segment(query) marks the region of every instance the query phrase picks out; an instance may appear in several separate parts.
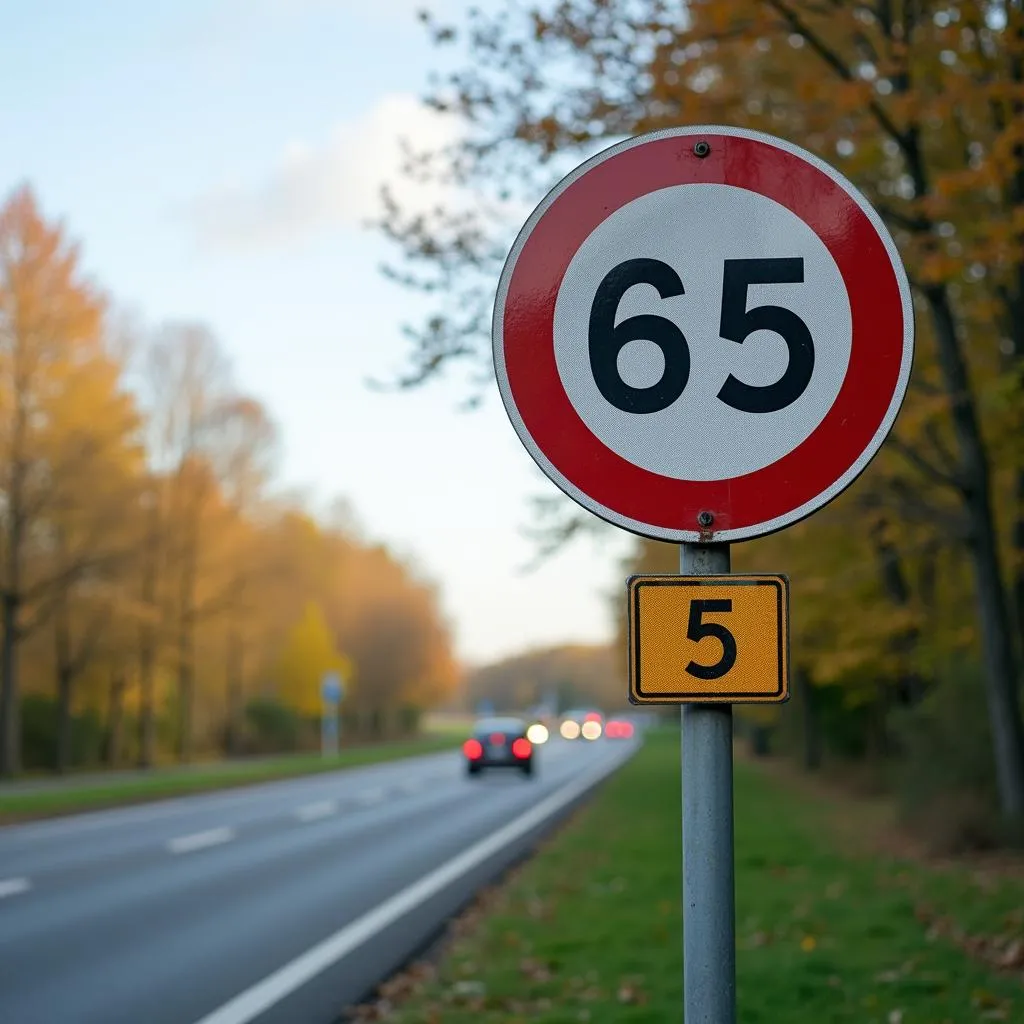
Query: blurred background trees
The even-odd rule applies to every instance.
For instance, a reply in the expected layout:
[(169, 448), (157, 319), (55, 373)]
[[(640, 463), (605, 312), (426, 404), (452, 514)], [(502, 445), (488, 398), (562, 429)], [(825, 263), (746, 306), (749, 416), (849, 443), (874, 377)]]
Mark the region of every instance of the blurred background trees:
[(200, 324), (170, 324), (153, 333), (113, 317), (108, 299), (86, 275), (62, 226), (47, 221), (29, 188), (20, 188), (0, 208), (0, 772), (88, 765), (153, 764), (163, 760), (296, 749), (319, 744), (320, 677), (330, 669), (346, 675), (346, 737), (360, 740), (413, 732), (421, 710), (446, 697), (459, 681), (448, 632), (431, 585), (384, 547), (367, 544), (338, 522), (324, 523), (272, 492), (277, 440), (273, 419), (257, 400), (238, 392), (216, 339)]
[[(432, 80), (427, 103), (458, 120), (462, 132), (444, 149), (410, 158), (408, 174), (444, 185), (450, 200), (429, 213), (405, 211), (391, 198), (381, 228), (401, 254), (392, 275), (409, 287), (445, 298), (412, 335), (408, 384), (419, 383), (454, 361), (478, 368), (489, 356), (489, 314), (500, 266), (525, 214), (572, 165), (624, 137), (682, 124), (729, 124), (768, 131), (819, 153), (864, 191), (885, 219), (902, 253), (914, 290), (919, 345), (910, 391), (891, 439), (859, 482), (829, 508), (794, 529), (735, 548), (735, 569), (783, 571), (792, 576), (795, 698), (787, 708), (743, 712), (757, 749), (790, 748), (806, 767), (841, 766), (847, 778), (864, 777), (849, 765), (870, 763), (874, 780), (898, 786), (909, 812), (945, 822), (948, 842), (993, 840), (1008, 829), (1024, 834), (1024, 737), (1020, 702), (1024, 591), (1024, 70), (1024, 8), (1018, 0), (916, 4), (803, 0), (549, 0), (487, 14), (473, 9), (457, 26), (421, 19), (453, 70)], [(677, 554), (670, 546), (640, 541), (626, 571), (677, 571)], [(559, 536), (572, 536), (573, 511), (558, 526)]]
[(528, 651), (467, 671), (465, 683), (465, 702), (474, 709), (484, 702), (490, 703), (497, 712), (515, 712), (543, 705), (556, 711), (562, 711), (581, 706), (593, 706), (611, 712), (628, 707), (624, 674), (625, 660), (623, 650), (606, 645), (577, 645), (547, 647)]

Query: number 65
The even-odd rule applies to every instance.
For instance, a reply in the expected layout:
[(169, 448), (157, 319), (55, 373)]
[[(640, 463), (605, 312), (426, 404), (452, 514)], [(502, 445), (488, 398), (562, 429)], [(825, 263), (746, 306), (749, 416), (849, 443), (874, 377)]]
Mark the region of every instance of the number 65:
[[(650, 314), (639, 315), (614, 323), (620, 301), (628, 289), (643, 282), (654, 286), (663, 300), (684, 294), (683, 282), (673, 268), (657, 259), (637, 258), (618, 264), (601, 280), (590, 311), (588, 339), (591, 368), (597, 387), (608, 402), (622, 411), (641, 414), (659, 412), (674, 403), (682, 394), (690, 377), (691, 359), (689, 346), (683, 333), (670, 319)], [(765, 330), (778, 334), (785, 341), (789, 354), (786, 368), (778, 381), (762, 386), (746, 384), (730, 373), (716, 396), (725, 404), (744, 413), (766, 413), (778, 411), (795, 402), (805, 391), (813, 373), (815, 358), (813, 339), (807, 325), (796, 313), (783, 307), (767, 305), (746, 309), (748, 287), (753, 284), (802, 283), (804, 279), (804, 259), (790, 258), (725, 259), (719, 336), (741, 345), (754, 331)], [(618, 369), (618, 357), (625, 344), (642, 338), (654, 342), (662, 351), (665, 366), (660, 380), (649, 387), (636, 388), (623, 380)]]

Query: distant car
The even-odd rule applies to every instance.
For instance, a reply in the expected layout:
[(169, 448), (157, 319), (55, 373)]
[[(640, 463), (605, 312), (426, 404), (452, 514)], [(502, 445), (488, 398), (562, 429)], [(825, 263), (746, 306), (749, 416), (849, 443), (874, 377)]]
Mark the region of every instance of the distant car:
[(527, 723), (521, 719), (512, 717), (483, 718), (475, 723), (471, 736), (463, 745), (467, 774), (476, 777), (485, 769), (496, 768), (512, 768), (520, 770), (526, 777), (534, 773), (534, 745), (527, 736)]
[(559, 732), (564, 739), (573, 740), (581, 737), (591, 741), (598, 739), (602, 734), (603, 729), (601, 713), (595, 709), (586, 708), (569, 710), (563, 714)]
[(605, 737), (609, 739), (625, 739), (632, 738), (634, 734), (634, 727), (632, 723), (625, 719), (613, 719), (608, 720), (605, 724), (604, 731)]

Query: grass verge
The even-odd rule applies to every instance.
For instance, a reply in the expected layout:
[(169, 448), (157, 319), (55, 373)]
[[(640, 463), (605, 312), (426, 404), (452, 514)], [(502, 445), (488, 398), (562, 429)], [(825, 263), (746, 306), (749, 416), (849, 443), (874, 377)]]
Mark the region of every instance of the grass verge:
[[(833, 826), (834, 805), (823, 797), (802, 793), (741, 760), (736, 767), (736, 842), (738, 1001), (742, 1024), (954, 1024), (1024, 1020), (1024, 882), (1021, 878), (850, 852)], [(359, 1008), (356, 1019), (385, 1019), (394, 1024), (565, 1024), (576, 1020), (607, 1024), (659, 1024), (681, 1020), (680, 866), (678, 733), (654, 733), (637, 756), (527, 864), (456, 923), (438, 967), (417, 966), (384, 988), (385, 1003)]]
[(362, 746), (340, 752), (335, 758), (324, 758), (317, 753), (254, 761), (229, 761), (196, 767), (155, 768), (151, 772), (106, 780), (100, 777), (78, 785), (72, 777), (66, 786), (52, 789), (0, 792), (0, 824), (155, 800), (383, 762), (399, 758), (454, 749), (460, 742), (459, 735), (446, 733), (438, 735), (431, 734), (403, 741)]

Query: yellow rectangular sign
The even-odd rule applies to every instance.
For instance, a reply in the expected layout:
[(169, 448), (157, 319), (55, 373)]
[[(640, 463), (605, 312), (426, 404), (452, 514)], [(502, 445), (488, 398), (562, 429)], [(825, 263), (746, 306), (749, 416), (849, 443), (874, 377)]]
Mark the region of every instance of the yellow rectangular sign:
[(782, 575), (722, 575), (718, 576), (636, 575), (627, 579), (630, 701), (635, 704), (732, 703), (781, 703), (789, 699), (789, 581)]

